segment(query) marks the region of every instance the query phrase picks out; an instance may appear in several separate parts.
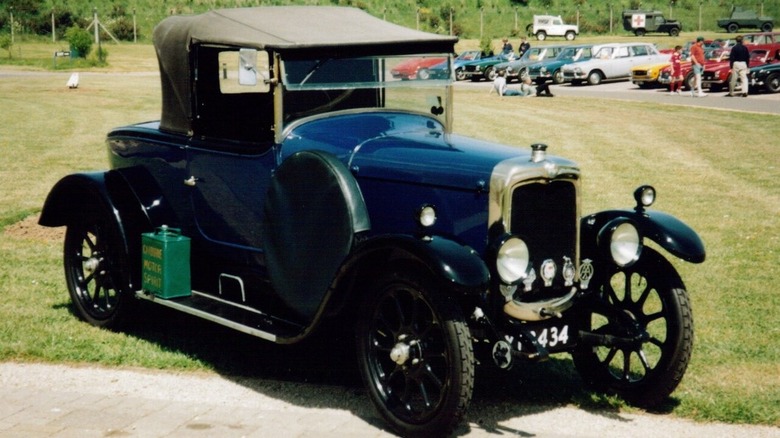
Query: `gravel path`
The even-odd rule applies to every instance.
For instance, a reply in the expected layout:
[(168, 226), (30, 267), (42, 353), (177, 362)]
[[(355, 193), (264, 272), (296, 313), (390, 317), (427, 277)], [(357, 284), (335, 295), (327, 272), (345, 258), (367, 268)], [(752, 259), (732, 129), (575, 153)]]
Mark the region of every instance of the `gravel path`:
[[(0, 435), (35, 437), (143, 436), (298, 437), (373, 437), (390, 436), (374, 413), (362, 391), (343, 387), (262, 379), (233, 379), (215, 374), (199, 373), (171, 373), (158, 371), (34, 364), (0, 363)], [(663, 415), (630, 414), (614, 412), (589, 412), (572, 407), (557, 407), (513, 410), (509, 417), (502, 407), (494, 407), (480, 413), (478, 422), (471, 421), (457, 431), (460, 436), (589, 437), (597, 438), (624, 437), (750, 437), (761, 438), (780, 437), (780, 428), (718, 424), (700, 424)]]

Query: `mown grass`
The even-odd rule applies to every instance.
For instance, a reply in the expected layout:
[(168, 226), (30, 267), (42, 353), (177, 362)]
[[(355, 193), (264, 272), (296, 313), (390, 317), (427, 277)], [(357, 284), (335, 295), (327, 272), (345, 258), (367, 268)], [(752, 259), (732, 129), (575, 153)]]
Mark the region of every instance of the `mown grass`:
[[(549, 144), (549, 152), (577, 160), (584, 173), (583, 211), (632, 206), (631, 191), (640, 184), (652, 183), (660, 193), (655, 208), (677, 215), (699, 232), (707, 246), (707, 262), (697, 266), (674, 260), (688, 286), (694, 311), (696, 338), (694, 353), (688, 373), (666, 408), (676, 415), (696, 419), (780, 426), (780, 297), (774, 286), (780, 254), (780, 185), (776, 182), (780, 172), (778, 116), (596, 98), (498, 99), (483, 90), (460, 87), (456, 92), (455, 132), (526, 148), (537, 140)], [(61, 243), (58, 238), (9, 232), (11, 224), (38, 212), (51, 186), (62, 176), (76, 171), (105, 168), (108, 162), (102, 138), (114, 126), (159, 118), (160, 91), (153, 51), (149, 46), (119, 46), (112, 52), (109, 70), (127, 74), (83, 73), (78, 90), (65, 87), (69, 72), (37, 72), (0, 77), (0, 226), (5, 229), (0, 240), (0, 360), (80, 363), (182, 370), (212, 370), (289, 377), (292, 369), (307, 369), (304, 379), (313, 379), (311, 372), (328, 374), (328, 365), (309, 365), (313, 359), (328, 356), (331, 351), (283, 359), (287, 353), (244, 336), (188, 318), (155, 309), (133, 329), (119, 333), (95, 329), (77, 320), (71, 313), (61, 266)], [(574, 403), (586, 406), (615, 406), (621, 403), (582, 392), (569, 362), (564, 358), (546, 364), (522, 366), (518, 374), (525, 383), (508, 398), (515, 403)], [(477, 397), (494, 392), (478, 382)], [(485, 381), (503, 382), (501, 375), (485, 377)]]

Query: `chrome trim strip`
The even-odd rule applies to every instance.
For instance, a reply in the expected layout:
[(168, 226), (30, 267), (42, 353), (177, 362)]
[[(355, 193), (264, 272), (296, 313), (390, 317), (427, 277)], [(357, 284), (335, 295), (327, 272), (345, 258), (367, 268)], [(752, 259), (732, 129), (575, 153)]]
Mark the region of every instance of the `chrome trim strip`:
[[(187, 306), (174, 301), (164, 299), (160, 299), (152, 294), (148, 294), (142, 290), (137, 290), (135, 294), (137, 298), (143, 299), (207, 320), (236, 330), (243, 333), (273, 342), (277, 342), (277, 336), (273, 334), (225, 319), (204, 311)], [(216, 300), (221, 302), (255, 312), (263, 316), (263, 314), (254, 309), (228, 302), (209, 295), (193, 291), (193, 294)]]

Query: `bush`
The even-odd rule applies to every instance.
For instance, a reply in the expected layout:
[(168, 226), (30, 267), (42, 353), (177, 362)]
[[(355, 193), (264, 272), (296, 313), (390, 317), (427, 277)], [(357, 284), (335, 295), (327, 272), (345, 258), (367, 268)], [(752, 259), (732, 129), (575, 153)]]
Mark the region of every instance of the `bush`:
[(91, 49), (93, 42), (92, 37), (89, 32), (84, 29), (77, 27), (70, 27), (65, 33), (65, 37), (69, 43), (72, 51), (75, 51), (78, 57), (86, 58)]
[(7, 50), (9, 58), (12, 58), (12, 43), (10, 35), (0, 35), (0, 48)]

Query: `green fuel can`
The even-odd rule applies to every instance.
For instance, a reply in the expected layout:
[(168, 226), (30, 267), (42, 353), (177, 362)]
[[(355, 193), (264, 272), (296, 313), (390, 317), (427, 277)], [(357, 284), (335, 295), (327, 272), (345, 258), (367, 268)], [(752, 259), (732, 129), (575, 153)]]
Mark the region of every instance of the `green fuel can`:
[(146, 291), (150, 292), (159, 297), (167, 299), (191, 295), (190, 272), (190, 239), (182, 235), (180, 230), (163, 225), (157, 228), (154, 232), (142, 234), (142, 288)]

